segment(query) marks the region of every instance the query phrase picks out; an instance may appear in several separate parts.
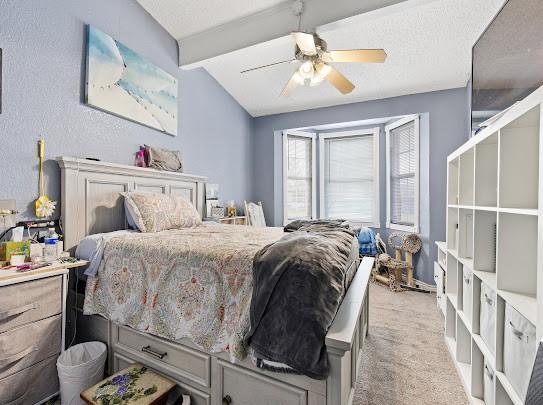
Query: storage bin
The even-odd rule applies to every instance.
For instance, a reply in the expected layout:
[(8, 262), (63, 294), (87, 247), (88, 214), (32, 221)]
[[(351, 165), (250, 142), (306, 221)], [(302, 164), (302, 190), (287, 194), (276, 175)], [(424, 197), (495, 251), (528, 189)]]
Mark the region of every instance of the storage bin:
[(496, 293), (487, 285), (485, 283), (481, 283), (480, 308), (480, 336), (492, 354), (495, 354), (495, 340), (496, 318)]
[(523, 402), (525, 398), (535, 359), (537, 346), (536, 335), (536, 328), (516, 310), (508, 304), (506, 304), (505, 312), (504, 343), (503, 370), (505, 375)]
[(495, 397), (494, 382), (495, 374), (490, 364), (485, 359), (484, 364), (483, 392), (483, 398), (485, 405), (495, 405)]
[(471, 322), (472, 320), (472, 298), (473, 274), (471, 270), (464, 266), (463, 269), (463, 312), (467, 319)]

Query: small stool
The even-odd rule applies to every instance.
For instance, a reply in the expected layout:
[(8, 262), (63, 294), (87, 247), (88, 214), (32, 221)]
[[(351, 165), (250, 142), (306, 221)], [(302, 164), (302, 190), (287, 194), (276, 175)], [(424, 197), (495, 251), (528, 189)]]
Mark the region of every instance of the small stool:
[(88, 404), (97, 405), (123, 404), (136, 405), (161, 405), (166, 404), (170, 391), (175, 387), (175, 383), (160, 375), (150, 370), (138, 363), (134, 364), (91, 387), (84, 391), (80, 395), (82, 400)]

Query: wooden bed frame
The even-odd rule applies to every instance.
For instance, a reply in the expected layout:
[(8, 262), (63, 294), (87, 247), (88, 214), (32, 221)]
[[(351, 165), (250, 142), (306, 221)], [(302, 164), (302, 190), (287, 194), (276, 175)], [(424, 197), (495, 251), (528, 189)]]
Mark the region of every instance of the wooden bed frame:
[[(225, 353), (211, 354), (203, 351), (186, 339), (174, 343), (112, 322), (99, 316), (82, 316), (82, 295), (72, 291), (70, 302), (73, 319), (67, 330), (77, 329), (76, 341), (100, 340), (108, 345), (108, 371), (112, 373), (136, 361), (155, 369), (175, 380), (178, 385), (178, 391), (190, 395), (194, 405), (272, 405), (348, 405), (352, 403), (359, 367), (360, 353), (368, 331), (368, 284), (374, 259), (364, 258), (326, 337), (331, 372), (327, 380), (317, 380), (304, 376), (278, 373), (257, 369), (248, 358), (240, 364), (232, 364)], [(182, 195), (193, 203), (201, 215), (204, 215), (205, 177), (67, 157), (59, 157), (57, 160), (61, 168), (62, 184), (62, 219), (66, 250), (73, 251), (82, 238), (95, 233), (126, 229), (123, 199), (118, 193), (137, 190)]]

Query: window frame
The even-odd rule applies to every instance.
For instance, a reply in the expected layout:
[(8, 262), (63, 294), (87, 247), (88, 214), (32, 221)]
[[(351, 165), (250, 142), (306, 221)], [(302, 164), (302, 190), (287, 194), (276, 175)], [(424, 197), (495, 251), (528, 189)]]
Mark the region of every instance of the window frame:
[[(420, 222), (420, 119), (419, 115), (411, 115), (402, 118), (386, 126), (385, 125), (386, 141), (386, 202), (387, 206), (386, 223), (386, 228), (400, 231), (418, 233)], [(415, 141), (415, 161), (416, 161), (414, 177), (415, 181), (415, 199), (414, 225), (410, 226), (393, 223), (391, 221), (391, 167), (390, 146), (391, 148), (390, 135), (391, 131), (410, 122), (414, 122)]]
[(370, 128), (326, 133), (319, 133), (319, 213), (319, 218), (325, 218), (325, 193), (324, 195), (325, 179), (324, 173), (325, 167), (325, 161), (324, 144), (326, 139), (355, 137), (360, 136), (373, 136), (373, 163), (374, 185), (374, 196), (373, 219), (370, 223), (362, 219), (356, 220), (348, 220), (353, 224), (360, 226), (365, 226), (375, 228), (380, 228), (380, 148), (380, 139), (381, 127)]
[(283, 160), (282, 168), (283, 210), (283, 224), (285, 225), (299, 218), (288, 218), (288, 207), (287, 198), (288, 194), (287, 190), (288, 178), (288, 136), (301, 137), (311, 139), (311, 159), (312, 163), (311, 172), (312, 177), (311, 204), (311, 219), (316, 219), (317, 213), (316, 200), (317, 196), (317, 192), (316, 188), (317, 184), (316, 155), (316, 140), (317, 136), (316, 133), (298, 131), (294, 130), (290, 130), (286, 131), (283, 131), (282, 138), (282, 150)]

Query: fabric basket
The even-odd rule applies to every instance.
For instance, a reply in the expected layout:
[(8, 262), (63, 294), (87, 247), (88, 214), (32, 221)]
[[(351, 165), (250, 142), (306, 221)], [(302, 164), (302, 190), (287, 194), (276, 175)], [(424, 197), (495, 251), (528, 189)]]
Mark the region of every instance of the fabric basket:
[(483, 390), (483, 397), (485, 405), (494, 405), (495, 403), (494, 379), (495, 374), (490, 364), (485, 359), (484, 366)]
[(506, 304), (505, 315), (504, 340), (504, 346), (503, 367), (505, 375), (523, 402), (524, 402), (532, 371), (536, 355), (537, 346), (536, 335), (536, 328), (525, 318), (517, 311), (508, 304)]
[(481, 283), (480, 310), (480, 335), (482, 339), (491, 353), (495, 354), (495, 330), (496, 320), (495, 316), (496, 306), (496, 293), (488, 286), (484, 283)]
[(472, 320), (472, 296), (473, 274), (471, 270), (464, 266), (463, 269), (463, 312), (467, 319), (471, 322)]

